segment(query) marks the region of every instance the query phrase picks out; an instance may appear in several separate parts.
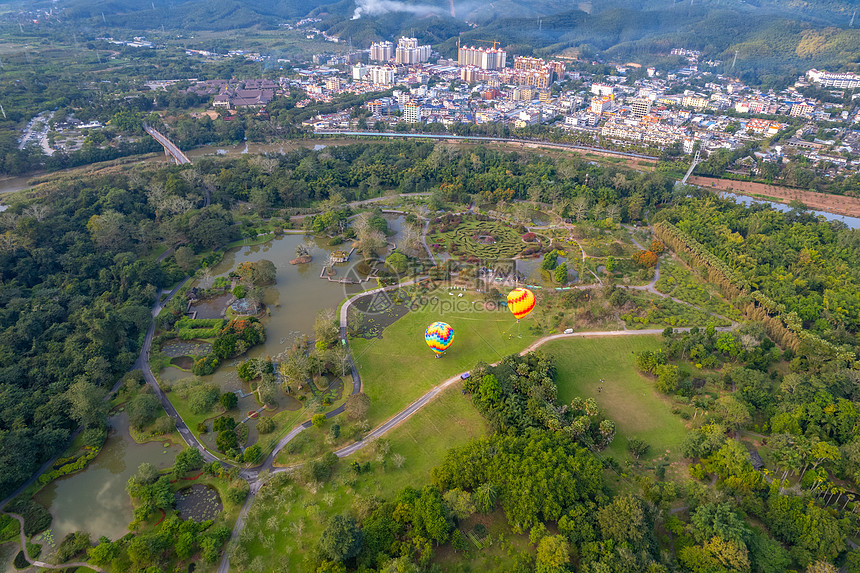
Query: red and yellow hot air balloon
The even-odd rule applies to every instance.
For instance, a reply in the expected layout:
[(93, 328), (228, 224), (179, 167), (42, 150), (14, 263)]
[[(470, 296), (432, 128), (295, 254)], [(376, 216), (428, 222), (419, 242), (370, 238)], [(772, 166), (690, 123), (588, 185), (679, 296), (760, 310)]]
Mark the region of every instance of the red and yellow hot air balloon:
[(452, 327), (446, 323), (442, 322), (435, 322), (428, 326), (425, 332), (425, 340), (432, 351), (436, 354), (437, 358), (451, 345), (454, 335), (454, 331)]
[(517, 288), (510, 292), (507, 298), (507, 304), (509, 309), (518, 321), (522, 318), (526, 317), (534, 308), (536, 304), (536, 299), (534, 294), (529, 289), (521, 288)]

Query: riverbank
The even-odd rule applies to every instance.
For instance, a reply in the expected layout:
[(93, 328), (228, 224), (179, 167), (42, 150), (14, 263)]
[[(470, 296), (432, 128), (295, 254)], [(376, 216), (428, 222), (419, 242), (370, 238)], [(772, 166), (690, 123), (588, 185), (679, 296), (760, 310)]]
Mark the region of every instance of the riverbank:
[(860, 198), (829, 194), (756, 182), (743, 181), (697, 176), (690, 176), (688, 183), (712, 190), (717, 190), (758, 199), (787, 204), (795, 200), (802, 202), (807, 208), (852, 217), (860, 217)]

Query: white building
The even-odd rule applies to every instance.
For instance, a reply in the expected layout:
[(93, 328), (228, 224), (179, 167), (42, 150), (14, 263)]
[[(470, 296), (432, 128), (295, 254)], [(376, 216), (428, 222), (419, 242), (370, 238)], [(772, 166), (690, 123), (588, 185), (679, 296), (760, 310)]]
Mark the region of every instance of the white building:
[(363, 81), (370, 72), (370, 67), (359, 63), (352, 67), (352, 76), (353, 80), (358, 81)]
[(385, 41), (381, 42), (375, 42), (371, 44), (370, 51), (370, 61), (381, 61), (386, 62), (391, 60), (394, 56), (394, 44), (389, 41)]
[(370, 72), (369, 74), (370, 80), (373, 84), (384, 85), (394, 85), (396, 78), (396, 69), (392, 66), (369, 66)]
[(850, 73), (835, 73), (810, 69), (806, 75), (811, 81), (819, 84), (823, 87), (832, 87), (844, 89), (851, 89), (860, 87), (860, 74)]
[(486, 70), (491, 70), (504, 68), (506, 63), (506, 51), (494, 48), (479, 48), (462, 46), (458, 49), (458, 65), (463, 66), (474, 66)]
[(422, 112), (420, 104), (410, 99), (403, 107), (403, 120), (407, 123), (417, 123), (421, 122), (422, 116)]
[(412, 64), (425, 62), (429, 59), (431, 52), (431, 45), (419, 45), (417, 38), (411, 38), (403, 37), (398, 40), (398, 44), (395, 53), (395, 59), (398, 64)]

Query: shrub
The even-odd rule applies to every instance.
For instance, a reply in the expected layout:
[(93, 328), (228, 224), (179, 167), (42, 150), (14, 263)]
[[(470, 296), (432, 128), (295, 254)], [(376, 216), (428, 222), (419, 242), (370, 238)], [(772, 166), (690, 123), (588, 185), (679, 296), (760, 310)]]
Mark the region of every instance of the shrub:
[(211, 374), (217, 369), (220, 363), (217, 357), (213, 355), (210, 355), (197, 360), (192, 367), (192, 373), (198, 376), (203, 376)]
[(62, 563), (69, 561), (77, 555), (86, 551), (90, 546), (90, 538), (88, 533), (77, 531), (79, 532), (70, 533), (65, 537), (58, 547), (56, 553), (57, 560)]
[(228, 411), (233, 409), (237, 407), (238, 403), (238, 398), (236, 394), (232, 392), (225, 392), (219, 397), (219, 401), (222, 406)]
[(12, 513), (16, 513), (22, 516), (24, 520), (24, 531), (27, 536), (33, 536), (45, 530), (51, 525), (52, 517), (46, 508), (31, 499), (19, 497), (8, 504), (7, 510)]
[(174, 431), (176, 427), (174, 420), (168, 415), (157, 418), (152, 430), (156, 434), (163, 435), (168, 434)]
[(269, 417), (259, 418), (259, 420), (257, 423), (257, 431), (261, 434), (268, 434), (275, 430), (276, 424), (273, 418)]
[(244, 298), (247, 292), (247, 290), (245, 286), (241, 285), (238, 285), (233, 289), (232, 294), (238, 299)]
[(189, 391), (189, 406), (193, 414), (204, 414), (212, 410), (218, 399), (219, 395), (218, 388), (211, 384), (201, 384)]

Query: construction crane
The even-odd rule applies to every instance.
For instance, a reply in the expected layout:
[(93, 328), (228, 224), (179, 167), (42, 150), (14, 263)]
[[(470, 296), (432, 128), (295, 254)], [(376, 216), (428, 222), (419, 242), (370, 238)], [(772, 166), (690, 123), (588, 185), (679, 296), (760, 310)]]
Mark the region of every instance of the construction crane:
[[(493, 49), (497, 49), (497, 47), (500, 43), (499, 41), (493, 40), (487, 40), (473, 39), (472, 42), (492, 43), (493, 45)], [(461, 46), (461, 39), (462, 38), (458, 37), (458, 50)]]

